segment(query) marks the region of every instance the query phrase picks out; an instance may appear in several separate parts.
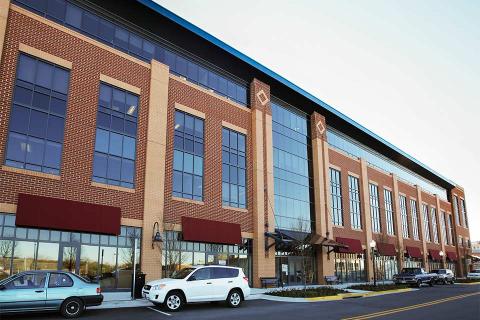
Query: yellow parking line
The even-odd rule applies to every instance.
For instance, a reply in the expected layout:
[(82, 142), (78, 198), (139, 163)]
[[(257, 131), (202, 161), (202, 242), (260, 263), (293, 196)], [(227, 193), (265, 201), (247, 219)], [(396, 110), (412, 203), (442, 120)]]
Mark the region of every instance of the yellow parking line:
[(402, 312), (410, 310), (429, 306), (433, 305), (447, 302), (464, 298), (475, 295), (480, 295), (480, 291), (472, 293), (456, 296), (428, 302), (409, 306), (398, 308), (386, 310), (374, 313), (363, 315), (347, 318), (342, 319), (345, 320), (361, 320), (373, 318), (387, 315), (395, 313)]

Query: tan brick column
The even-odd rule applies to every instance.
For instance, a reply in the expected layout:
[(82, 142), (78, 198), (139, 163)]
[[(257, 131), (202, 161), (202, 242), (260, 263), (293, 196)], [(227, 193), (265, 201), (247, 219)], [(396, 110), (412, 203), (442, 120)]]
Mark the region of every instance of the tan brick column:
[[(440, 200), (439, 195), (435, 194), (436, 205), (437, 209), (436, 220), (437, 218), (437, 229), (441, 246), (441, 251), (445, 254), (440, 258), (442, 259), (441, 264), (442, 268), (445, 268), (445, 262), (446, 256), (445, 245), (442, 230), (442, 224), (440, 223), (441, 211), (442, 211), (440, 207)], [(444, 224), (446, 229), (446, 224), (444, 219), (443, 224)]]
[(145, 175), (145, 190), (142, 247), (141, 270), (146, 274), (146, 281), (160, 278), (162, 273), (161, 258), (161, 245), (157, 245), (152, 249), (153, 226), (155, 222), (159, 223), (160, 232), (162, 232), (164, 203), (166, 142), (167, 130), (168, 85), (169, 81), (169, 67), (155, 60), (152, 60), (151, 67), (151, 75), (149, 105), (147, 140), (147, 147)]
[(398, 179), (396, 175), (392, 173), (393, 187), (393, 195), (394, 199), (393, 200), (394, 218), (395, 230), (397, 237), (397, 247), (398, 251), (397, 258), (397, 267), (399, 271), (403, 268), (404, 255), (403, 234), (401, 215), (398, 184)]
[(9, 10), (10, 4), (10, 0), (0, 0), (0, 63), (2, 56), (6, 30)]
[[(265, 231), (273, 232), (275, 228), (273, 209), (274, 202), (273, 195), (273, 170), (272, 143), (271, 128), (272, 124), (270, 106), (270, 92), (269, 87), (256, 79), (254, 79), (250, 86), (250, 96), (252, 115), (252, 137), (253, 159), (253, 215), (254, 227), (253, 250), (253, 287), (261, 287), (260, 277), (271, 277), (275, 276), (275, 256), (274, 245), (267, 253), (265, 249)], [(266, 165), (266, 159), (272, 163)], [(271, 130), (267, 137), (266, 130)]]
[(363, 222), (363, 227), (365, 231), (366, 248), (365, 265), (367, 269), (367, 281), (373, 280), (374, 275), (373, 264), (371, 253), (370, 243), (372, 240), (372, 224), (370, 206), (369, 187), (369, 183), (367, 165), (367, 161), (364, 159), (360, 159), (361, 169), (361, 177), (360, 175), (361, 186), (360, 190), (361, 196), (361, 207)]
[(426, 271), (428, 268), (428, 253), (426, 244), (425, 233), (425, 228), (423, 216), (423, 210), (421, 188), (420, 186), (416, 185), (417, 193), (417, 209), (419, 220), (419, 226), (420, 236), (422, 241), (423, 261), (423, 265)]
[[(314, 183), (315, 233), (321, 237), (325, 237), (329, 239), (333, 239), (332, 227), (330, 209), (330, 196), (329, 187), (330, 183), (329, 176), (329, 161), (328, 144), (326, 136), (326, 125), (325, 118), (315, 111), (310, 117), (312, 141), (313, 181)], [(334, 253), (327, 255), (327, 248), (319, 246), (316, 249), (317, 281), (324, 284), (324, 276), (333, 275), (335, 270), (334, 263)]]

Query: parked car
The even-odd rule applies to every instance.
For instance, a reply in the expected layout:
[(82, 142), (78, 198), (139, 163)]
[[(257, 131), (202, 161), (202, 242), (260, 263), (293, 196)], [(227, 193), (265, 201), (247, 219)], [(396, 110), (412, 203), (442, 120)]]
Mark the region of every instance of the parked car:
[(0, 281), (0, 314), (5, 313), (13, 313), (43, 311), (58, 311), (66, 318), (75, 318), (81, 315), (86, 307), (100, 305), (103, 300), (103, 296), (99, 284), (91, 283), (81, 277), (69, 272), (55, 271), (26, 271), (9, 277)]
[(473, 270), (467, 274), (467, 279), (480, 279), (480, 269), (475, 269)]
[(436, 283), (446, 284), (451, 283), (449, 284), (454, 284), (455, 280), (455, 276), (452, 270), (448, 269), (435, 269), (437, 270), (432, 270), (431, 273), (433, 273), (437, 275)]
[(244, 299), (250, 295), (250, 288), (248, 284), (248, 279), (241, 268), (222, 266), (197, 266), (185, 268), (173, 274), (172, 278), (166, 278), (149, 282), (142, 288), (142, 295), (148, 300), (158, 306), (162, 306), (171, 311), (177, 311), (181, 309), (185, 303), (196, 302), (219, 301), (225, 301), (229, 306), (234, 308), (239, 307)]
[(403, 268), (400, 273), (393, 276), (393, 280), (395, 284), (407, 284), (414, 285), (419, 287), (423, 284), (428, 284), (429, 286), (433, 286), (437, 279), (437, 275), (433, 273), (428, 273), (422, 268)]

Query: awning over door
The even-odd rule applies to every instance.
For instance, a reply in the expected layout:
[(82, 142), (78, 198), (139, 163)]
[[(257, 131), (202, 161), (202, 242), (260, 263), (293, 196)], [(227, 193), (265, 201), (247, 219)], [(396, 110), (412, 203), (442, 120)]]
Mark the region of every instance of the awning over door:
[(411, 246), (406, 246), (407, 254), (412, 258), (416, 258), (420, 259), (422, 258), (422, 254), (420, 248)]
[(74, 231), (116, 235), (120, 235), (121, 209), (116, 207), (101, 205), (61, 199), (25, 194), (19, 194), (16, 215), (16, 226)]
[(392, 244), (386, 243), (382, 243), (378, 242), (377, 245), (378, 253), (382, 256), (396, 256), (396, 250), (394, 245)]
[(183, 240), (188, 241), (192, 241), (223, 244), (242, 244), (241, 229), (240, 224), (231, 223), (209, 220), (182, 216), (182, 230)]
[(429, 249), (429, 253), (432, 260), (439, 261), (441, 260), (440, 253), (439, 255), (439, 250), (431, 249)]
[(364, 253), (360, 240), (348, 238), (336, 237), (336, 242), (340, 243), (348, 247), (346, 248), (337, 248), (335, 251), (339, 253), (353, 253), (360, 254)]
[(456, 252), (451, 251), (447, 251), (446, 253), (447, 255), (447, 259), (453, 262), (456, 262), (458, 259)]

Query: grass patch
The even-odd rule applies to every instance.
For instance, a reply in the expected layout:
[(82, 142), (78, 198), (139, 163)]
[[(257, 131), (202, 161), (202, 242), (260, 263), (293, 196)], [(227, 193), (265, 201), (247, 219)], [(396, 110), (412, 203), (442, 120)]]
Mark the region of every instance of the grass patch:
[(306, 290), (300, 289), (282, 289), (265, 293), (273, 296), (285, 297), (300, 298), (310, 298), (328, 296), (334, 296), (341, 293), (347, 293), (347, 291), (330, 287), (318, 287), (316, 288), (307, 288)]
[(455, 282), (458, 283), (480, 283), (480, 279), (456, 279)]
[(358, 290), (371, 291), (383, 291), (401, 289), (402, 289), (410, 287), (406, 284), (378, 284), (375, 286), (372, 284), (361, 284), (357, 285), (353, 285), (347, 288), (350, 289)]

